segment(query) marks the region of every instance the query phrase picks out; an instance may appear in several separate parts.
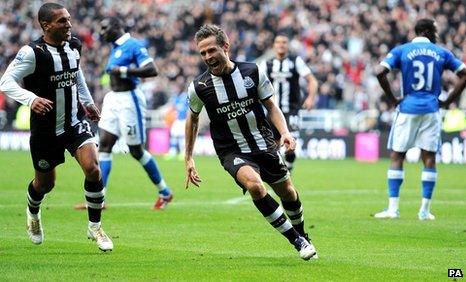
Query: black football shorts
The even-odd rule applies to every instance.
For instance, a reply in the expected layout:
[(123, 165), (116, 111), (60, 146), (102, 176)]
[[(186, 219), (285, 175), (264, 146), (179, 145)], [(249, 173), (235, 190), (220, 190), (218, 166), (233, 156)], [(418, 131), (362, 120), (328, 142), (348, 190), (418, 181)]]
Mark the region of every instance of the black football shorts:
[[(43, 172), (50, 172), (57, 166), (65, 161), (64, 153), (66, 148), (73, 157), (77, 149), (84, 143), (94, 137), (93, 136), (88, 121), (82, 121), (74, 126), (71, 130), (58, 136), (42, 136), (39, 134), (31, 135), (30, 140), (30, 150), (34, 168), (38, 171)], [(93, 140), (92, 143), (96, 143)]]
[(286, 180), (289, 176), (288, 170), (281, 156), (278, 151), (271, 151), (269, 152), (263, 152), (251, 154), (239, 153), (231, 153), (223, 156), (219, 156), (220, 161), (225, 170), (233, 177), (238, 185), (245, 190), (242, 184), (238, 182), (236, 176), (238, 171), (241, 167), (246, 165), (251, 166), (254, 170), (258, 172), (262, 180), (268, 184), (272, 184)]

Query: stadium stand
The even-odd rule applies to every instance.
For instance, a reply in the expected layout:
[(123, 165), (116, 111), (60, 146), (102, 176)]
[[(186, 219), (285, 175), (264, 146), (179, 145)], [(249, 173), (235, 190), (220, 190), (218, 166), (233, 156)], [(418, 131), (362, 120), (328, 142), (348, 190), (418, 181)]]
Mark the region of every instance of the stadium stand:
[[(285, 0), (265, 1), (237, 1), (215, 0), (208, 1), (156, 0), (119, 1), (117, 6), (113, 1), (99, 0), (65, 0), (74, 20), (73, 32), (84, 42), (82, 64), (89, 86), (96, 102), (100, 104), (108, 88), (108, 79), (101, 74), (110, 48), (100, 42), (97, 27), (104, 15), (116, 15), (125, 19), (129, 29), (135, 37), (146, 38), (145, 42), (161, 71), (161, 76), (145, 82), (149, 108), (157, 109), (203, 69), (192, 39), (195, 32), (203, 23), (210, 22), (221, 25), (234, 42), (231, 57), (237, 60), (261, 60), (268, 56), (274, 35), (279, 32), (290, 35), (292, 49), (306, 60), (319, 82), (319, 97), (316, 108), (350, 113), (354, 116), (369, 116), (376, 121), (368, 123), (374, 128), (385, 129), (384, 122), (389, 122), (390, 109), (385, 106), (373, 70), (389, 49), (400, 42), (405, 42), (412, 38), (411, 27), (416, 18), (430, 16), (439, 22), (440, 43), (466, 61), (466, 6), (464, 1), (458, 0), (419, 1), (407, 0), (368, 1), (318, 0), (289, 1)], [(0, 44), (0, 75), (3, 71), (22, 45), (39, 36), (40, 32), (35, 13), (42, 1), (10, 1), (0, 1), (0, 33), (2, 37)], [(0, 110), (9, 121), (3, 127), (9, 129), (19, 105), (7, 101)], [(353, 125), (349, 123), (343, 125), (356, 130), (367, 130), (368, 126)], [(447, 87), (455, 76), (450, 73), (444, 77)], [(466, 106), (465, 97), (458, 105), (464, 110)], [(379, 117), (372, 117), (375, 109)]]

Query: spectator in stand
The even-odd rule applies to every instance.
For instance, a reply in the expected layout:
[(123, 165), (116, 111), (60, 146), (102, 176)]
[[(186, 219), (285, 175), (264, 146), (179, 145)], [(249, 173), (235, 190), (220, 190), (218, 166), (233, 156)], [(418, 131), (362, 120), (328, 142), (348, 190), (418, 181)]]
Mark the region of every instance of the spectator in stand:
[[(341, 108), (343, 102), (341, 89), (354, 89), (355, 84), (360, 83), (363, 92), (371, 94), (369, 107), (374, 108), (382, 92), (373, 92), (368, 83), (373, 78), (374, 68), (390, 49), (413, 38), (414, 34), (410, 30), (412, 19), (429, 16), (438, 19), (441, 27), (439, 31), (440, 41), (459, 58), (466, 62), (466, 5), (465, 1), (382, 1), (364, 0), (357, 3), (339, 0), (331, 1), (231, 1), (221, 0), (213, 1), (201, 0), (194, 3), (176, 0), (168, 1), (162, 5), (157, 5), (157, 1), (143, 1), (139, 6), (128, 0), (121, 0), (117, 6), (110, 1), (94, 1), (68, 0), (71, 15), (82, 25), (74, 31), (84, 44), (81, 65), (97, 104), (101, 103), (103, 95), (109, 90), (99, 83), (111, 48), (97, 40), (98, 32), (96, 28), (105, 15), (112, 15), (126, 20), (136, 38), (147, 38), (149, 55), (156, 58), (156, 65), (171, 67), (167, 70), (163, 69), (156, 80), (162, 85), (183, 87), (177, 77), (193, 77), (205, 69), (196, 54), (196, 46), (189, 38), (206, 20), (224, 27), (230, 39), (239, 43), (230, 50), (232, 60), (240, 57), (249, 60), (256, 60), (259, 54), (267, 53), (276, 33), (286, 33), (290, 38), (290, 47), (297, 52), (311, 68), (320, 85), (334, 78), (338, 86), (337, 91), (332, 81), (331, 92), (335, 91), (336, 108)], [(0, 27), (2, 38), (0, 42), (0, 73), (4, 72), (6, 66), (23, 44), (40, 35), (40, 26), (32, 19), (34, 12), (34, 6), (31, 1), (0, 1), (2, 16)], [(353, 101), (355, 93), (350, 91), (344, 95), (349, 104)], [(352, 61), (360, 63), (355, 70), (348, 63)], [(174, 91), (163, 90), (170, 94)], [(153, 101), (157, 106), (160, 101)], [(327, 107), (334, 107), (330, 102)]]

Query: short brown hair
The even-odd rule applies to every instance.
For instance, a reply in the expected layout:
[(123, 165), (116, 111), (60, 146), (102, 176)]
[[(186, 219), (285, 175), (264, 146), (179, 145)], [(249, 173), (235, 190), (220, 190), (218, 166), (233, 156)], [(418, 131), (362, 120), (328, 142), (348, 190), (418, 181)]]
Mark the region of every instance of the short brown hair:
[(220, 46), (224, 46), (227, 43), (229, 43), (229, 40), (226, 34), (219, 26), (211, 24), (206, 24), (208, 25), (204, 25), (196, 32), (195, 37), (196, 44), (203, 40), (211, 36), (215, 36), (217, 44)]

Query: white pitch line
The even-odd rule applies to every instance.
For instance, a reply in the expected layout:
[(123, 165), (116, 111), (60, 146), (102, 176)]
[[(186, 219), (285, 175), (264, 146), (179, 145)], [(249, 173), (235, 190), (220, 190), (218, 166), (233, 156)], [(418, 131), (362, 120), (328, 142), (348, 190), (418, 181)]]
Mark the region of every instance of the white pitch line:
[[(185, 201), (175, 201), (169, 205), (174, 206), (223, 206), (227, 205), (231, 206), (248, 204), (250, 201), (250, 196), (241, 196), (225, 200)], [(331, 189), (327, 190), (323, 189), (317, 190), (301, 190), (300, 195), (314, 196), (323, 195), (327, 196), (340, 195), (359, 195), (376, 194), (385, 189)], [(109, 202), (109, 206), (113, 207), (151, 207), (154, 202)], [(435, 204), (458, 205), (465, 205), (466, 201), (462, 200), (434, 200)], [(7, 208), (23, 207), (26, 205), (21, 203), (22, 204), (0, 204), (0, 209)], [(350, 202), (357, 203), (377, 203), (381, 201), (379, 199), (367, 200), (360, 200), (354, 199)], [(452, 189), (448, 190), (443, 190), (442, 193), (453, 194), (464, 194), (463, 190)], [(72, 205), (64, 204), (46, 204), (43, 206), (56, 207), (69, 207)], [(275, 195), (272, 189), (268, 189), (270, 194)], [(409, 201), (403, 201), (406, 205)]]
[(241, 204), (247, 201), (248, 199), (249, 201), (249, 198), (245, 196), (241, 196), (243, 197), (239, 197), (233, 198), (223, 202), (223, 204), (230, 205), (236, 205)]

